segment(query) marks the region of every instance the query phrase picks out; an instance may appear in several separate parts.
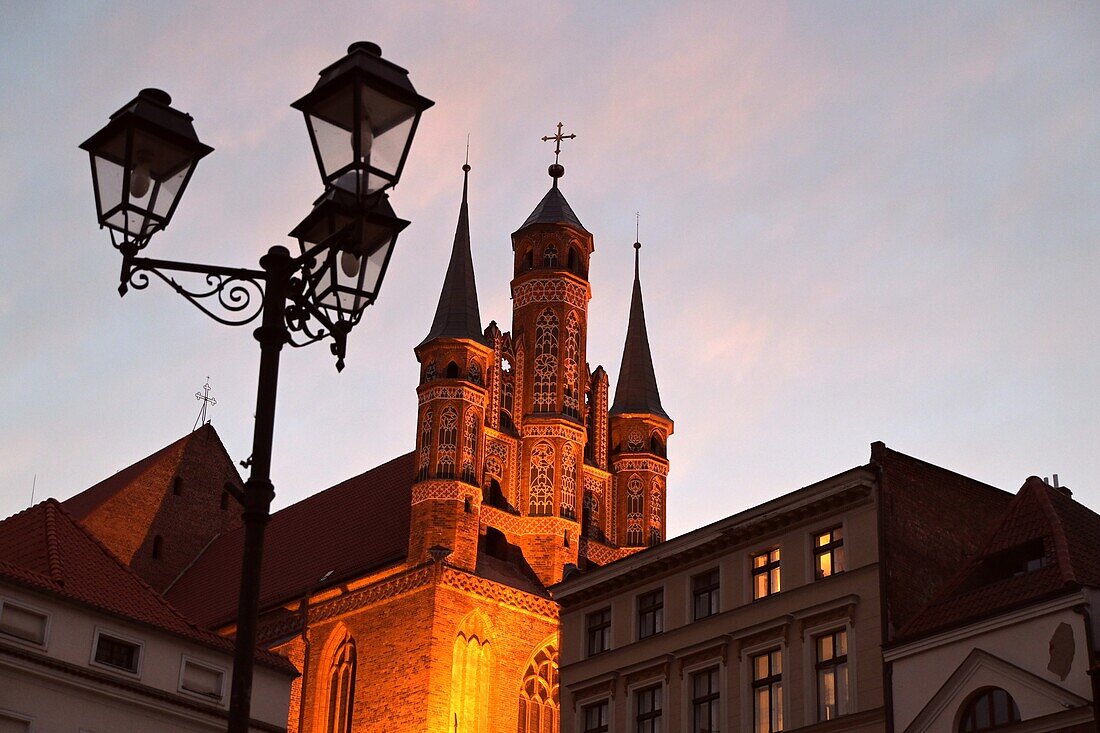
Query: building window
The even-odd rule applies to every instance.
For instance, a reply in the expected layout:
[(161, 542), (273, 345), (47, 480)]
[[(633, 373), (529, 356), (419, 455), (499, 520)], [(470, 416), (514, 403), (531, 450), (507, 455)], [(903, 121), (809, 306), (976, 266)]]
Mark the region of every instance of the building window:
[(719, 669), (715, 667), (691, 675), (692, 685), (692, 708), (693, 724), (692, 733), (720, 733), (721, 723), (719, 708), (720, 695), (719, 678)]
[(557, 316), (548, 308), (541, 313), (536, 322), (536, 334), (533, 369), (534, 377), (534, 412), (553, 412), (556, 408), (558, 345), (559, 335), (559, 322)]
[(529, 510), (530, 515), (551, 515), (553, 511), (553, 493), (555, 453), (552, 445), (547, 442), (540, 442), (533, 447), (531, 455)]
[(558, 730), (560, 705), (559, 698), (558, 659), (556, 643), (548, 643), (535, 654), (524, 677), (519, 702), (519, 733), (547, 733)]
[(586, 619), (587, 657), (610, 650), (611, 618), (611, 608), (606, 608), (587, 615)]
[(783, 730), (782, 655), (780, 649), (752, 656), (753, 674), (752, 690), (753, 694), (753, 729), (755, 733), (776, 733)]
[(114, 636), (97, 630), (94, 646), (94, 654), (93, 659), (96, 664), (131, 673), (137, 674), (139, 670), (141, 650), (141, 644)]
[(184, 657), (182, 665), (179, 686), (180, 690), (215, 700), (221, 700), (224, 694), (224, 684), (225, 674), (224, 670)]
[(431, 447), (431, 437), (433, 417), (433, 413), (431, 408), (427, 408), (424, 415), (421, 427), (420, 440), (420, 449), (418, 476), (419, 481), (427, 480), (429, 476), (429, 466)]
[(693, 611), (693, 619), (698, 620), (718, 613), (720, 609), (720, 576), (718, 567), (704, 573), (692, 577)]
[(486, 618), (478, 612), (473, 612), (463, 623), (454, 643), (452, 661), (451, 696), (451, 719), (456, 730), (472, 733), (488, 733), (488, 718), (490, 675), (492, 667), (492, 647), (486, 636)]
[(48, 615), (44, 613), (13, 603), (4, 599), (0, 604), (0, 635), (41, 646), (45, 645), (48, 626)]
[(584, 706), (582, 711), (583, 725), (583, 733), (608, 733), (609, 729), (609, 704), (607, 700), (590, 705)]
[(975, 694), (966, 705), (960, 718), (958, 728), (959, 733), (972, 733), (1001, 727), (1021, 720), (1019, 709), (1011, 696), (1002, 688), (987, 688)]
[(663, 632), (663, 588), (638, 596), (638, 638), (641, 639)]
[(644, 498), (641, 478), (633, 474), (628, 481), (627, 496), (627, 530), (626, 537), (628, 546), (639, 546), (643, 545), (642, 520), (643, 504)]
[(466, 483), (477, 485), (474, 468), (478, 444), (479, 416), (475, 410), (471, 409), (466, 412), (464, 422), (464, 434), (462, 451), (463, 457), (462, 480)]
[(815, 578), (820, 579), (845, 571), (845, 563), (842, 528), (839, 527), (814, 535)]
[(848, 694), (847, 635), (846, 630), (840, 630), (816, 637), (816, 656), (818, 712), (818, 720), (827, 721), (848, 713)]
[(753, 594), (753, 599), (759, 599), (781, 591), (780, 572), (780, 548), (776, 548), (752, 556)]
[(580, 418), (579, 396), (580, 392), (579, 351), (579, 337), (580, 327), (575, 312), (570, 312), (566, 324), (566, 334), (563, 364), (563, 413), (576, 418)]
[(651, 687), (639, 690), (635, 693), (636, 705), (636, 733), (662, 733), (662, 704), (661, 685)]
[(443, 479), (453, 479), (455, 475), (455, 469), (457, 442), (457, 412), (452, 406), (446, 406), (441, 413), (439, 433), (437, 473), (437, 477)]
[(575, 449), (573, 443), (565, 442), (562, 451), (562, 490), (560, 510), (561, 516), (572, 519), (576, 518), (577, 465)]
[(357, 660), (355, 643), (351, 635), (346, 635), (335, 651), (329, 671), (328, 686), (327, 723), (324, 733), (350, 733), (352, 726), (352, 717)]

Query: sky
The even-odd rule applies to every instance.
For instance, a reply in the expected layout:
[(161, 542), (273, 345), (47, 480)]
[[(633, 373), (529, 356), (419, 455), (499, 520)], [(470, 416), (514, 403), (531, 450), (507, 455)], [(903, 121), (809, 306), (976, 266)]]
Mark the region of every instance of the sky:
[(322, 189), (302, 117), (289, 107), (353, 41), (373, 40), (435, 104), (423, 118), (392, 206), (412, 223), (400, 238), (378, 301), (349, 338), (346, 370), (339, 374), (325, 345), (283, 351), (274, 451), (275, 506), (286, 506), (414, 447), (417, 366), (412, 350), (430, 327), (454, 233), (466, 140), (470, 136), (470, 220), (482, 319), (510, 328), (511, 236), (548, 189), (552, 147), (539, 139), (561, 122), (578, 137), (563, 145), (563, 192), (595, 241), (587, 354), (617, 378), (628, 312), (636, 212), (640, 212), (641, 270), (649, 333), (663, 404), (676, 423), (669, 445), (669, 535), (676, 535), (868, 461), (872, 440), (1014, 492), (1028, 475), (1058, 475), (1083, 503), (1100, 509), (1100, 28), (1100, 5), (1084, 2), (698, 2), (325, 2), (0, 2), (0, 220), (6, 237), (0, 275), (0, 517), (48, 496), (65, 499), (188, 433), (199, 412), (195, 394), (209, 377), (216, 402), (209, 415), (235, 461), (249, 455), (259, 350), (249, 328), (218, 326), (160, 283), (120, 299), (116, 291), (120, 259), (96, 224), (87, 155), (76, 147), (144, 86), (166, 89), (215, 152), (201, 162), (169, 228), (152, 239), (152, 257), (251, 267), (269, 246), (284, 243)]

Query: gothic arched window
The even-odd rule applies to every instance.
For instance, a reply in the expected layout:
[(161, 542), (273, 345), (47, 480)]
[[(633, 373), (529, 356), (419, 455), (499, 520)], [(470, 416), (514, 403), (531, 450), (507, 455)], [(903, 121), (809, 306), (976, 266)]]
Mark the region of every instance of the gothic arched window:
[(536, 332), (534, 366), (534, 412), (553, 412), (555, 407), (558, 351), (558, 318), (551, 309), (547, 308), (538, 318), (536, 324)]
[(580, 417), (579, 404), (579, 383), (580, 379), (579, 368), (579, 336), (580, 326), (575, 312), (570, 312), (566, 324), (566, 335), (564, 347), (563, 370), (563, 389), (564, 395), (563, 412), (574, 417)]
[(548, 733), (559, 729), (559, 708), (558, 651), (556, 642), (552, 641), (540, 648), (532, 658), (525, 672), (519, 696), (519, 733)]
[(545, 267), (552, 268), (557, 267), (558, 261), (558, 252), (556, 247), (554, 244), (550, 244), (544, 249), (543, 256), (543, 263)]
[(643, 544), (642, 520), (644, 499), (643, 494), (642, 480), (636, 475), (632, 475), (628, 481), (627, 496), (627, 546), (639, 546)]
[(434, 360), (430, 360), (425, 368), (424, 373), (424, 382), (430, 382), (436, 379), (436, 364)]
[(549, 515), (553, 513), (553, 498), (554, 464), (555, 454), (553, 446), (547, 442), (541, 442), (532, 448), (529, 511), (531, 515)]
[(514, 382), (515, 378), (510, 357), (504, 356), (501, 361), (501, 388), (500, 417), (501, 427), (513, 427), (514, 395)]
[(584, 530), (587, 536), (593, 539), (601, 539), (601, 533), (599, 521), (599, 499), (595, 492), (591, 490), (586, 490), (584, 500), (583, 517)]
[(491, 647), (487, 635), (484, 620), (475, 613), (463, 623), (456, 637), (453, 649), (451, 689), (451, 724), (455, 730), (465, 733), (488, 733), (489, 683), (491, 664)]
[(475, 362), (471, 362), (468, 369), (468, 374), (469, 380), (475, 384), (480, 385), (482, 381), (481, 368), (479, 364)]
[(651, 484), (650, 499), (650, 523), (652, 527), (659, 528), (662, 523), (661, 519), (662, 515), (662, 496), (661, 489), (662, 485), (660, 479), (654, 479)]
[(455, 474), (457, 431), (457, 413), (453, 407), (447, 405), (440, 414), (440, 421), (438, 451), (438, 464), (436, 474), (438, 478), (453, 479)]
[(1009, 693), (1002, 688), (986, 688), (973, 695), (964, 707), (958, 723), (958, 733), (972, 733), (997, 728), (1021, 720), (1019, 708)]
[(475, 410), (471, 409), (466, 412), (464, 423), (463, 454), (463, 469), (462, 480), (472, 484), (476, 483), (474, 469), (478, 437), (478, 416)]
[(561, 516), (572, 518), (576, 518), (577, 466), (575, 456), (575, 450), (572, 443), (566, 442), (563, 448), (562, 457), (562, 484), (561, 507)]
[(352, 729), (352, 718), (356, 669), (356, 653), (354, 639), (346, 634), (333, 655), (328, 675), (328, 688), (325, 733), (350, 733)]
[(428, 477), (430, 459), (433, 412), (431, 408), (427, 408), (422, 419), (420, 439), (420, 450), (418, 472), (418, 480), (426, 480)]

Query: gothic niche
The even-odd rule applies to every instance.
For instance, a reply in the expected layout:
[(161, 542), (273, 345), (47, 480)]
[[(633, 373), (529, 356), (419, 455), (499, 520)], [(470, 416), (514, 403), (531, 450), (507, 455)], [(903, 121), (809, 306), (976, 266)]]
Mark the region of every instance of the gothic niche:
[(491, 647), (488, 637), (487, 622), (479, 612), (475, 611), (465, 618), (459, 628), (453, 648), (451, 690), (451, 719), (455, 730), (473, 733), (488, 733), (489, 681), (491, 669)]

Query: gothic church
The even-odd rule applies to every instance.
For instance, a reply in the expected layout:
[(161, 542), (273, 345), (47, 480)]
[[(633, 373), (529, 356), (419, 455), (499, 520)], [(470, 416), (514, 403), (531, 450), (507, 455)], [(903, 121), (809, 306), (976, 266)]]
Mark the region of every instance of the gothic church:
[[(289, 657), (302, 673), (293, 690), (288, 730), (297, 733), (338, 733), (375, 731), (556, 733), (558, 729), (558, 608), (546, 590), (572, 568), (603, 565), (662, 540), (665, 534), (667, 441), (674, 427), (659, 398), (646, 329), (637, 262), (625, 346), (613, 400), (604, 368), (588, 369), (586, 347), (593, 235), (583, 227), (557, 185), (565, 169), (551, 165), (553, 185), (512, 237), (514, 259), (512, 331), (481, 325), (472, 261), (467, 198), (469, 166), (464, 166), (463, 192), (453, 248), (433, 323), (414, 351), (419, 364), (415, 450), (273, 514), (268, 527), (262, 579), (260, 637), (264, 645)], [(64, 503), (68, 510), (191, 620), (232, 635), (243, 537), (223, 486), (241, 482), (212, 428), (207, 426)]]

